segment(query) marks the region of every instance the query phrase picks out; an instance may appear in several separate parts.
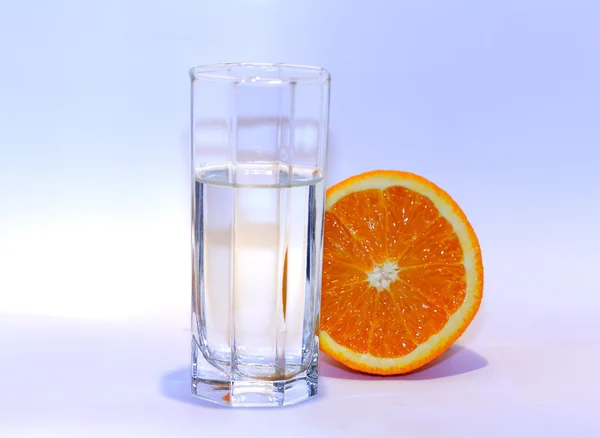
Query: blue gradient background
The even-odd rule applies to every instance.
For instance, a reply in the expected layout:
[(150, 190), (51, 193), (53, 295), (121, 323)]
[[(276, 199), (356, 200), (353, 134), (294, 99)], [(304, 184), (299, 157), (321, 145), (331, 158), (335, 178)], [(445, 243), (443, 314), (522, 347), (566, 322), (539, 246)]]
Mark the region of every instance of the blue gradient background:
[(486, 294), (477, 332), (491, 336), (511, 330), (544, 336), (549, 328), (572, 324), (589, 329), (599, 314), (600, 291), (594, 270), (600, 266), (599, 247), (600, 83), (600, 3), (589, 1), (422, 1), (418, 2), (272, 1), (109, 1), (92, 3), (67, 0), (52, 2), (30, 1), (5, 3), (0, 10), (0, 149), (0, 312), (100, 318), (163, 317), (187, 321), (189, 297), (188, 68), (196, 64), (237, 60), (294, 62), (324, 66), (333, 73), (329, 185), (358, 172), (378, 168), (396, 168), (420, 173), (446, 189), (464, 209), (480, 237), (486, 270)]
[[(266, 425), (278, 431), (301, 419), (311, 419), (290, 434), (344, 436), (356, 433), (392, 436), (390, 419), (399, 419), (406, 436), (466, 436), (467, 429), (476, 436), (577, 436), (600, 437), (600, 425), (595, 417), (600, 395), (597, 373), (600, 366), (600, 254), (600, 2), (591, 0), (388, 1), (300, 0), (51, 1), (25, 0), (0, 4), (0, 380), (0, 427), (7, 436), (46, 436), (52, 429), (62, 436), (133, 436), (143, 430), (154, 436), (198, 436), (200, 422), (207, 434), (236, 418), (247, 436), (260, 436)], [(202, 63), (239, 61), (308, 63), (328, 68), (332, 75), (329, 185), (359, 172), (379, 168), (404, 169), (424, 175), (449, 192), (463, 208), (480, 238), (485, 268), (485, 292), (482, 310), (460, 341), (468, 349), (450, 351), (450, 359), (406, 380), (368, 381), (326, 362), (322, 366), (324, 396), (314, 404), (280, 413), (211, 411), (208, 423), (199, 405), (189, 400), (190, 209), (189, 204), (189, 67)]]

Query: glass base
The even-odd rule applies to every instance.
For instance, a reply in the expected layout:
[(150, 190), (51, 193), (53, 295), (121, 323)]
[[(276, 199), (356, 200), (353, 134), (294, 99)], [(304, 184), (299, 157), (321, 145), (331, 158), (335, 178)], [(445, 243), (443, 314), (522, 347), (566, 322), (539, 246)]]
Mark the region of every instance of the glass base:
[(307, 369), (287, 379), (277, 380), (260, 380), (242, 376), (230, 377), (223, 371), (212, 365), (205, 359), (196, 343), (192, 340), (192, 394), (205, 400), (225, 406), (240, 407), (277, 407), (295, 404), (309, 399), (317, 395), (318, 383), (318, 344)]

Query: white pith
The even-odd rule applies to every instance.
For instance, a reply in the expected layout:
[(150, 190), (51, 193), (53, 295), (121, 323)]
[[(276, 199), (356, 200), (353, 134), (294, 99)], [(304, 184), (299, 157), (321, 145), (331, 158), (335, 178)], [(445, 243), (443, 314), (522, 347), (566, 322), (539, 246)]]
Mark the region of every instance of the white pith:
[(398, 274), (400, 270), (397, 263), (391, 262), (388, 259), (384, 264), (380, 265), (375, 265), (372, 271), (367, 274), (370, 287), (375, 287), (378, 292), (389, 289), (390, 284), (394, 281), (398, 279)]

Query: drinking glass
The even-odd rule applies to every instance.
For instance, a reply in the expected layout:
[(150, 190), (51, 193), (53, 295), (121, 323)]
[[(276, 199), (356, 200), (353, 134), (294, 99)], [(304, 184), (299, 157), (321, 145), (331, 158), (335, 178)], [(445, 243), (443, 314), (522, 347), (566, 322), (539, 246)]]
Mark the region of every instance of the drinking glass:
[(192, 219), (193, 298), (192, 303), (192, 393), (207, 400), (231, 406), (283, 406), (303, 401), (318, 394), (318, 343), (323, 236), (324, 190), (328, 129), (330, 74), (322, 68), (281, 64), (236, 63), (199, 66), (192, 69), (191, 140), (193, 174)]

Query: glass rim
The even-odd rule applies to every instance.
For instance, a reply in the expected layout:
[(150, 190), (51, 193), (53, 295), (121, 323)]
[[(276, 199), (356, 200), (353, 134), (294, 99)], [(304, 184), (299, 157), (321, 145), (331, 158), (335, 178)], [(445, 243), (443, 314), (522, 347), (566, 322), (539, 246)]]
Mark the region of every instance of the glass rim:
[[(233, 63), (225, 63), (205, 64), (192, 67), (189, 71), (192, 81), (196, 79), (218, 81), (247, 83), (263, 83), (276, 85), (281, 83), (330, 82), (330, 73), (324, 68), (314, 66), (295, 64), (275, 63), (235, 62)], [(239, 68), (244, 70), (243, 74), (235, 74), (231, 72), (231, 68)]]

